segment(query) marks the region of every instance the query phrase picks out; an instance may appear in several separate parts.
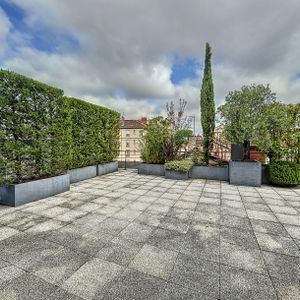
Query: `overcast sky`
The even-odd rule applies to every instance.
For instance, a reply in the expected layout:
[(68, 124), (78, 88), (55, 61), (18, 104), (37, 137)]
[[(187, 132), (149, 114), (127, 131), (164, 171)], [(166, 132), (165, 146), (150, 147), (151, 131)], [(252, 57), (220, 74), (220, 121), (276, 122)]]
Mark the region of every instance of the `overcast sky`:
[(277, 98), (284, 102), (300, 102), (300, 0), (152, 0), (0, 0), (0, 67), (18, 72), (63, 89), (67, 95), (83, 98), (116, 109), (130, 119), (159, 114), (164, 110), (167, 101), (183, 98), (188, 101), (188, 115), (195, 115), (199, 119), (199, 92), (202, 78), (205, 42), (210, 42), (213, 52), (213, 75), (217, 105), (221, 104), (229, 91), (240, 87), (245, 84), (257, 83), (270, 84), (272, 90), (277, 93)]

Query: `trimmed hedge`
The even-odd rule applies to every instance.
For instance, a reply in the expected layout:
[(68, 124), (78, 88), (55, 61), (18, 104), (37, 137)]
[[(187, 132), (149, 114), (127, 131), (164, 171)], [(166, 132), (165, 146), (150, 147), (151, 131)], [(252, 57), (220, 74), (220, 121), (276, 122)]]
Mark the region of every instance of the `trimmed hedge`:
[(165, 163), (165, 169), (167, 170), (171, 170), (183, 173), (189, 172), (193, 166), (193, 164), (192, 160), (188, 159), (185, 159), (181, 160), (177, 160), (171, 161), (167, 163)]
[(29, 180), (59, 174), (65, 170), (70, 160), (70, 144), (71, 140), (70, 121), (66, 104), (63, 98), (63, 91), (10, 71), (0, 70), (0, 184), (7, 184)]
[(112, 110), (77, 99), (64, 97), (62, 90), (55, 88), (10, 71), (0, 70), (0, 184), (9, 184), (18, 183), (40, 178), (58, 175), (69, 169), (100, 163), (105, 163), (111, 161), (117, 156), (119, 147), (119, 113)]
[(282, 161), (277, 161), (279, 162), (274, 162), (270, 163), (269, 168), (269, 178), (271, 183), (276, 185), (283, 186), (294, 186), (300, 184), (300, 165), (292, 162)]
[(107, 163), (113, 160), (118, 155), (119, 147), (119, 138), (120, 116), (118, 112), (90, 103), (74, 98), (64, 97), (70, 108), (72, 123), (72, 159), (69, 167), (70, 169), (97, 164)]

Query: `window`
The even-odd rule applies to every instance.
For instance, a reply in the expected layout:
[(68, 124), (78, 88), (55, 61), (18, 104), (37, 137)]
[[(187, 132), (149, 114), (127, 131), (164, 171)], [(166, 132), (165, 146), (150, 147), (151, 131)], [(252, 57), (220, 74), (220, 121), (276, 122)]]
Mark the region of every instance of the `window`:
[(126, 143), (126, 148), (129, 148), (130, 146), (130, 142), (128, 140)]
[(128, 130), (126, 130), (126, 137), (130, 137), (130, 131)]
[(140, 137), (143, 137), (143, 130), (140, 130), (139, 134), (140, 132)]
[(130, 150), (126, 150), (125, 155), (126, 153), (126, 157), (130, 157)]
[(133, 130), (133, 135), (137, 134), (136, 133), (136, 130)]

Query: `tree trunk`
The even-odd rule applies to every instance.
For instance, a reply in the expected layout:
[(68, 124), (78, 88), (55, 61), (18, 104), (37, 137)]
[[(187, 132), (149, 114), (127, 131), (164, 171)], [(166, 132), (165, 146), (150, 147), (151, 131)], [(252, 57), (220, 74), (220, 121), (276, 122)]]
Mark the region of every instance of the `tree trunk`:
[(244, 155), (243, 160), (250, 160), (250, 141), (246, 140), (245, 140), (243, 144), (244, 151)]

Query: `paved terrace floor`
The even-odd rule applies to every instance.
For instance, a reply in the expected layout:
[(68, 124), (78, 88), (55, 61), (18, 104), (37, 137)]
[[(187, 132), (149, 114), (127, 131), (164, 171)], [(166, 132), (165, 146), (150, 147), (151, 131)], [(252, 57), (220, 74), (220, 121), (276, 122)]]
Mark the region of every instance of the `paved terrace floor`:
[(72, 185), (71, 191), (15, 209), (0, 206), (0, 299), (44, 299), (144, 299), (240, 299), (300, 299), (300, 190), (268, 187), (256, 188), (232, 186), (225, 182), (199, 180), (177, 181), (156, 177), (139, 175), (132, 171), (120, 171), (109, 175), (95, 178)]

